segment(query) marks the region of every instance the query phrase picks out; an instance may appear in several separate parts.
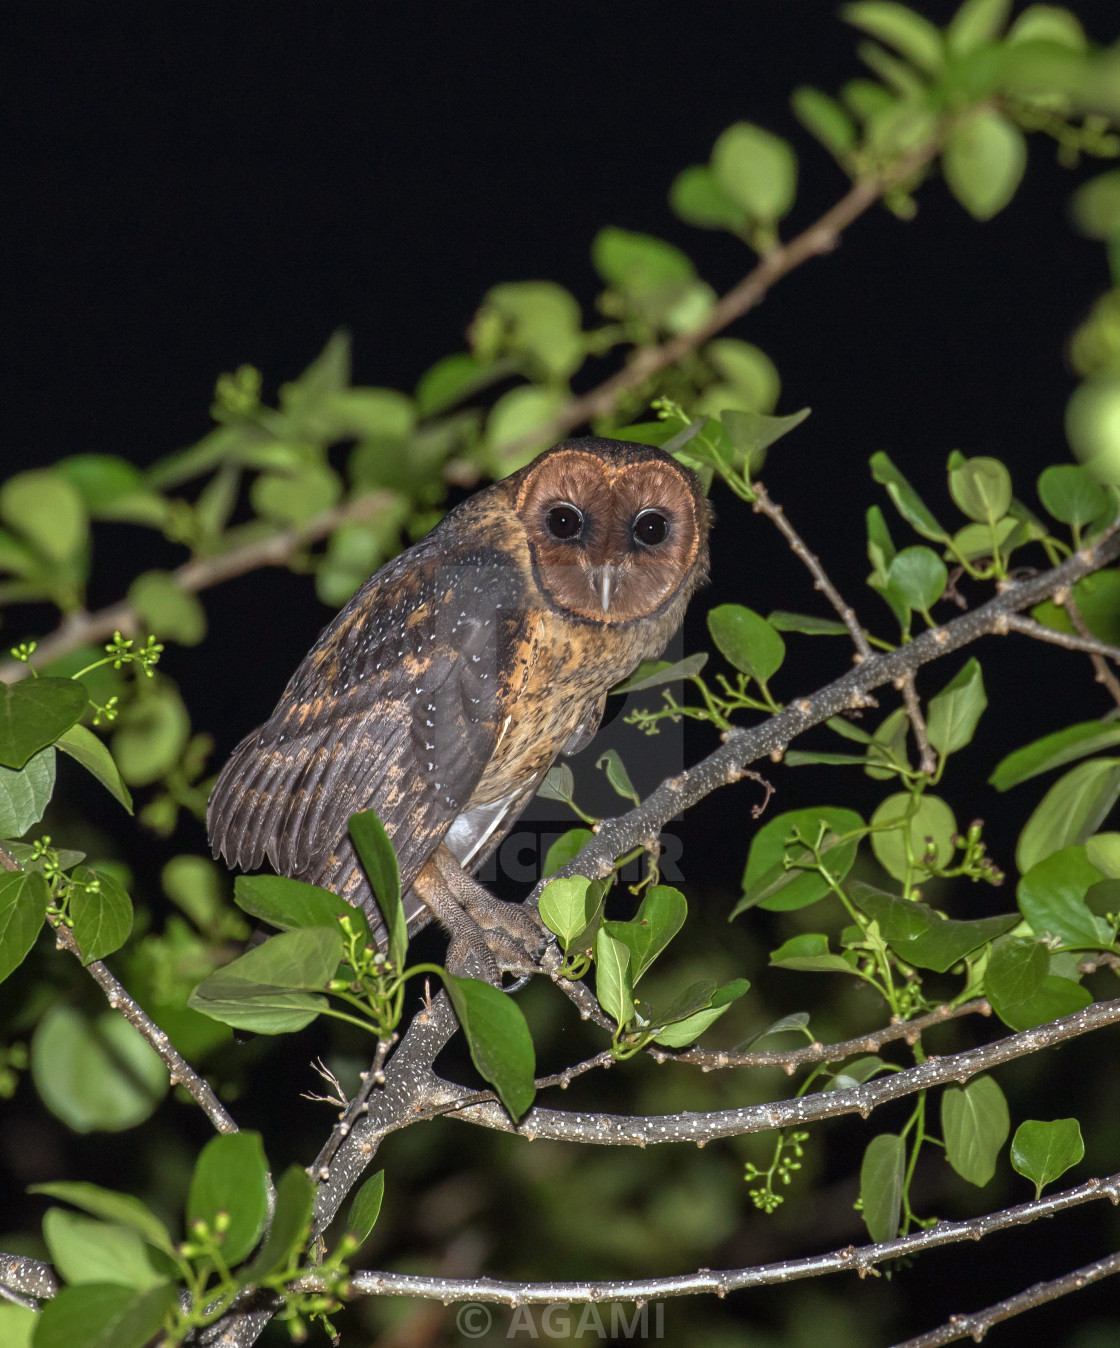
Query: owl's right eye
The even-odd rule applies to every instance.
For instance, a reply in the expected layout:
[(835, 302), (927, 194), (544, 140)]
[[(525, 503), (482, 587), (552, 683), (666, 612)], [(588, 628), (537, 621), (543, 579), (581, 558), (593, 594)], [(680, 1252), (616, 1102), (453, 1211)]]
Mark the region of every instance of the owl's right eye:
[(567, 503), (551, 507), (546, 517), (547, 528), (553, 537), (560, 540), (571, 540), (579, 537), (583, 527), (583, 514), (575, 507)]

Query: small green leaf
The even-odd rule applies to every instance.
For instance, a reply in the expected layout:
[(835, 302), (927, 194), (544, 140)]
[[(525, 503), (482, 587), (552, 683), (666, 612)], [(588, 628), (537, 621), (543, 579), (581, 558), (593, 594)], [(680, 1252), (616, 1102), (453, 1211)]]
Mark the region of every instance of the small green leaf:
[[(811, 807), (777, 815), (759, 829), (752, 840), (743, 877), (743, 897), (731, 914), (732, 919), (744, 910), (757, 905), (772, 911), (786, 911), (807, 906), (829, 893), (828, 883), (814, 870), (786, 866), (787, 852), (790, 859), (803, 863), (811, 862), (811, 853), (798, 842), (787, 847), (787, 841), (796, 835), (816, 843), (818, 839), (830, 873), (841, 882), (855, 861), (860, 832), (864, 829), (863, 819), (853, 811), (836, 807)], [(853, 833), (857, 834), (841, 843), (840, 838)]]
[(721, 186), (716, 176), (708, 165), (694, 165), (683, 170), (674, 180), (670, 188), (669, 203), (673, 213), (686, 222), (702, 228), (727, 230), (738, 232), (746, 223), (745, 211)]
[(984, 985), (985, 993), (997, 1014), (1004, 1018), (1003, 1012), (1029, 1000), (1037, 993), (1048, 973), (1050, 958), (1049, 952), (1044, 943), (1033, 939), (1009, 937), (1000, 941), (994, 946), (986, 969)]
[(87, 513), (80, 494), (64, 475), (50, 468), (20, 473), (8, 479), (0, 489), (0, 518), (35, 547), (40, 554), (54, 563), (63, 563), (77, 554), (86, 546), (89, 530)]
[(711, 157), (712, 168), (719, 187), (754, 220), (766, 225), (773, 225), (787, 214), (795, 199), (797, 183), (797, 159), (787, 141), (752, 124), (739, 122), (726, 129), (716, 141)]
[(228, 1265), (239, 1264), (257, 1244), (268, 1216), (268, 1170), (260, 1135), (248, 1130), (214, 1137), (204, 1146), (194, 1166), (187, 1201), (187, 1230), (195, 1223), (205, 1223), (212, 1233), (219, 1231), (220, 1219), (229, 1221), (220, 1236), (223, 1257)]
[(1087, 840), (1085, 846), (1086, 855), (1089, 863), (1110, 879), (1120, 879), (1120, 833), (1113, 832), (1097, 833)]
[(1120, 233), (1120, 171), (1113, 169), (1094, 177), (1081, 185), (1075, 190), (1070, 203), (1071, 214), (1079, 230), (1088, 237), (1107, 242)]
[(1026, 42), (1046, 42), (1065, 47), (1079, 54), (1088, 52), (1089, 44), (1080, 20), (1067, 9), (1049, 4), (1030, 4), (1015, 20), (1008, 35), (1008, 42), (1011, 46)]
[[(885, 486), (899, 512), (920, 535), (932, 541), (944, 544), (949, 541), (950, 535), (943, 529), (907, 480), (894, 465), (886, 453), (879, 451), (869, 459), (874, 480)], [(869, 533), (871, 520), (869, 511)]]
[(780, 635), (765, 619), (751, 609), (735, 604), (722, 604), (709, 611), (708, 625), (712, 638), (723, 656), (736, 668), (749, 675), (764, 686), (777, 671), (785, 658), (785, 645)]
[(616, 749), (610, 748), (596, 760), (596, 769), (604, 769), (608, 782), (618, 795), (631, 801), (636, 805), (640, 804), (640, 798), (631, 781), (621, 757)]
[(932, 867), (923, 864), (929, 844), (933, 845), (932, 868), (944, 867), (952, 858), (955, 848), (951, 840), (957, 832), (956, 820), (948, 804), (938, 797), (926, 793), (919, 797), (916, 811), (909, 821), (909, 860), (908, 855), (906, 817), (912, 806), (912, 797), (906, 792), (899, 792), (889, 797), (880, 804), (871, 819), (871, 844), (876, 857), (889, 874), (900, 880), (926, 876)]
[(968, 744), (973, 737), (979, 719), (987, 704), (979, 662), (973, 656), (943, 690), (930, 700), (928, 711), (928, 737), (933, 748), (943, 755), (953, 753)]
[(135, 1029), (116, 1012), (108, 1010), (93, 1018), (66, 1004), (57, 1003), (48, 1010), (35, 1029), (31, 1046), (31, 1074), (40, 1096), (50, 1111), (76, 1132), (119, 1131), (136, 1126), (152, 1114), (169, 1089), (168, 1071), (160, 1058)]
[(142, 681), (141, 695), (122, 712), (112, 737), (111, 746), (113, 756), (125, 781), (134, 786), (151, 785), (172, 770), (179, 761), (190, 739), (190, 718), (178, 692), (169, 682), (157, 679), (153, 684), (146, 679)]
[(53, 743), (81, 717), (89, 700), (82, 682), (64, 678), (40, 677), (11, 684), (0, 684), (0, 765), (14, 769), (21, 769), (35, 753)]
[(129, 587), (128, 597), (146, 629), (163, 640), (170, 640), (183, 645), (197, 645), (205, 638), (207, 628), (206, 615), (202, 603), (195, 594), (183, 589), (171, 573), (154, 569), (138, 576)]
[(1047, 467), (1038, 478), (1038, 495), (1044, 507), (1055, 518), (1068, 525), (1083, 528), (1104, 514), (1109, 508), (1109, 495), (1084, 466), (1071, 464), (1064, 464)]
[(903, 1137), (885, 1132), (873, 1138), (865, 1150), (860, 1173), (860, 1195), (863, 1218), (872, 1240), (878, 1242), (892, 1239), (898, 1232), (905, 1175), (905, 1143)]
[(841, 14), (845, 21), (892, 47), (921, 70), (931, 74), (939, 73), (944, 63), (944, 51), (942, 35), (932, 23), (904, 5), (887, 0), (860, 0), (842, 7)]
[(336, 924), (330, 927), (308, 927), (282, 933), (255, 947), (201, 981), (188, 998), (189, 1007), (233, 1027), (269, 1034), (298, 1031), (315, 1019), (328, 1004), (324, 996), (317, 995), (333, 977), (343, 954), (343, 939)]
[(76, 724), (57, 738), (56, 747), (77, 761), (107, 789), (131, 815), (133, 811), (131, 795), (110, 752), (103, 742), (90, 730), (80, 724)]
[(657, 660), (643, 661), (628, 679), (616, 685), (610, 690), (612, 694), (620, 694), (644, 690), (693, 676), (702, 670), (709, 658), (708, 652), (702, 652), (676, 662), (670, 662)]
[(631, 985), (635, 988), (643, 975), (682, 927), (687, 915), (687, 903), (680, 891), (669, 886), (657, 885), (647, 890), (637, 913), (630, 922), (605, 922), (602, 928), (629, 948)]
[(0, 872), (0, 982), (9, 977), (30, 952), (46, 919), (46, 908), (50, 900), (50, 891), (42, 873), (14, 872)]
[(977, 113), (950, 129), (942, 156), (942, 166), (946, 181), (952, 193), (973, 217), (982, 221), (991, 219), (1008, 204), (1016, 192), (1026, 167), (1028, 149), (1020, 128), (994, 109)]
[(630, 969), (631, 957), (629, 947), (602, 927), (595, 934), (596, 995), (604, 1011), (621, 1027), (629, 1025), (634, 1016), (634, 997)]
[(165, 1280), (153, 1266), (148, 1247), (137, 1231), (130, 1226), (110, 1223), (54, 1207), (47, 1210), (43, 1220), (43, 1235), (56, 1271), (70, 1284), (115, 1282), (143, 1290)]
[[(250, 488), (250, 502), (257, 514), (267, 520), (283, 525), (299, 525), (337, 504), (343, 492), (343, 480), (329, 465), (322, 463), (302, 463), (289, 470), (264, 472), (254, 479)], [(182, 625), (182, 631), (193, 632), (197, 626), (197, 613), (192, 616), (185, 609), (175, 610), (162, 601), (158, 610), (153, 616)], [(175, 640), (184, 641), (183, 635), (172, 635)]]
[(765, 460), (765, 452), (773, 444), (805, 421), (812, 412), (807, 407), (786, 416), (769, 415), (759, 411), (736, 408), (725, 408), (720, 411), (720, 421), (735, 452), (734, 463), (750, 476), (758, 474)]
[(1045, 736), (1013, 752), (1000, 761), (989, 779), (990, 784), (1001, 792), (1030, 778), (1077, 759), (1120, 744), (1120, 724), (1095, 720), (1076, 724)]
[(1090, 946), (1109, 943), (1110, 931), (1086, 908), (1085, 897), (1091, 887), (1103, 878), (1102, 873), (1088, 860), (1085, 847), (1073, 846), (1058, 850), (1034, 865), (1019, 881), (1017, 892), (1019, 907), (1035, 935), (1041, 938), (1049, 934), (1066, 944), (1077, 946)]
[(834, 1074), (825, 1089), (830, 1090), (848, 1090), (863, 1084), (889, 1069), (889, 1065), (876, 1055), (867, 1055), (848, 1062)]
[(350, 835), (374, 892), (388, 931), (389, 957), (398, 970), (404, 968), (408, 941), (407, 924), (401, 898), (399, 870), (395, 851), (383, 825), (373, 809), (351, 816), (349, 823)]
[(1017, 925), (1020, 920), (1018, 913), (968, 921), (944, 920), (936, 921), (924, 932), (909, 940), (890, 939), (889, 943), (896, 954), (906, 963), (944, 973), (960, 960)]
[(234, 901), (243, 911), (284, 931), (310, 927), (330, 927), (340, 916), (349, 918), (369, 936), (369, 926), (364, 912), (333, 892), (298, 880), (270, 875), (238, 875), (234, 883)]
[(495, 1089), (502, 1103), (516, 1122), (531, 1106), (535, 1093), (535, 1056), (531, 1036), (523, 1014), (513, 999), (501, 990), (478, 980), (445, 974), (444, 980), (457, 1017), (466, 1038), (472, 1059), (479, 1072)]
[(1012, 486), (1010, 474), (1003, 463), (991, 457), (973, 457), (949, 469), (950, 492), (959, 509), (969, 518), (982, 524), (998, 522), (1007, 512), (1012, 500)]
[(593, 915), (598, 899), (593, 882), (581, 876), (551, 880), (542, 891), (539, 903), (539, 914), (546, 927), (556, 935), (562, 948), (567, 950), (571, 942), (585, 931)]
[(996, 1080), (983, 1074), (961, 1087), (951, 1086), (946, 1088), (941, 1097), (941, 1119), (947, 1161), (961, 1177), (979, 1187), (984, 1187), (993, 1176), (998, 1155), (1010, 1132), (1010, 1119), (1005, 1097)]
[(549, 769), (536, 792), (537, 797), (567, 803), (571, 802), (574, 791), (574, 778), (570, 767), (566, 764), (557, 764)]
[(554, 282), (540, 281), (524, 281), (500, 284), (488, 290), (484, 303), (498, 315), (503, 325), (503, 344), (517, 352), (528, 356), (554, 378), (565, 379), (579, 367), (584, 355), (579, 304), (569, 292)]
[(240, 1271), (238, 1281), (244, 1285), (255, 1284), (284, 1270), (303, 1247), (309, 1233), (315, 1198), (315, 1186), (302, 1166), (292, 1164), (280, 1177), (276, 1185), (276, 1202), (271, 1222), (260, 1249), (251, 1262)]
[(878, 925), (882, 938), (889, 943), (913, 940), (940, 921), (936, 913), (924, 904), (887, 893), (857, 881), (849, 886), (850, 901)]
[(793, 111), (801, 125), (823, 145), (836, 159), (842, 162), (857, 143), (858, 135), (856, 127), (841, 105), (828, 95), (817, 89), (809, 86), (800, 86), (794, 90), (791, 101)]
[(798, 613), (776, 610), (769, 614), (767, 620), (771, 626), (780, 631), (792, 631), (812, 635), (847, 635), (848, 629), (842, 622)]
[(771, 966), (810, 972), (837, 972), (850, 974), (854, 972), (854, 962), (851, 958), (830, 952), (827, 936), (817, 933), (806, 933), (787, 940), (769, 956)]
[(160, 1330), (166, 1316), (177, 1303), (178, 1290), (174, 1285), (165, 1282), (143, 1291), (115, 1283), (87, 1284), (65, 1287), (52, 1299), (44, 1303), (34, 1335), (34, 1348), (144, 1348)]
[(1011, 12), (1011, 0), (964, 0), (950, 22), (946, 31), (946, 44), (950, 53), (955, 56), (966, 56), (985, 46), (996, 42), (1005, 29)]
[[(768, 355), (756, 345), (736, 338), (723, 337), (712, 340), (703, 348), (703, 355), (715, 368), (735, 396), (732, 401), (720, 400), (718, 406), (708, 404), (709, 400), (702, 396), (699, 406), (711, 416), (728, 406), (760, 414), (770, 413), (776, 404), (781, 390), (780, 378), (776, 367)], [(806, 408), (788, 418), (763, 418), (759, 423), (751, 423), (753, 430), (763, 436), (768, 435), (767, 446), (810, 414)], [(786, 424), (778, 427), (769, 426), (772, 421)]]
[[(733, 1001), (743, 996), (749, 990), (750, 984), (747, 979), (737, 979), (714, 990), (708, 998), (708, 1005), (667, 1024), (654, 1037), (654, 1042), (667, 1047), (684, 1047), (695, 1041), (711, 1024), (725, 1013)], [(665, 1015), (653, 1019), (667, 1020)]]
[(695, 275), (695, 267), (684, 252), (665, 241), (652, 236), (607, 226), (596, 235), (592, 245), (592, 261), (599, 274), (607, 284), (625, 293), (636, 295), (645, 295), (669, 285), (691, 280)]
[(1049, 1121), (1027, 1120), (1020, 1125), (1013, 1138), (1011, 1150), (1011, 1162), (1015, 1171), (1034, 1183), (1036, 1199), (1041, 1193), (1042, 1189), (1081, 1161), (1084, 1156), (1084, 1146), (1078, 1121), (1075, 1117)]
[(917, 545), (902, 549), (890, 564), (887, 574), (887, 586), (912, 609), (926, 614), (940, 598), (948, 581), (948, 573), (945, 564), (937, 554), (925, 546)]
[(167, 1228), (141, 1200), (131, 1195), (109, 1190), (85, 1181), (58, 1181), (29, 1186), (28, 1193), (40, 1194), (67, 1202), (95, 1216), (114, 1223), (127, 1226), (138, 1232), (149, 1244), (169, 1254), (174, 1251), (174, 1243)]
[(72, 877), (75, 885), (70, 897), (69, 912), (73, 922), (73, 932), (85, 966), (96, 960), (101, 960), (123, 945), (131, 933), (133, 922), (133, 905), (126, 891), (110, 874), (82, 866), (75, 870)]
[(42, 818), (53, 794), (56, 772), (56, 754), (52, 746), (35, 753), (19, 771), (0, 766), (0, 837), (12, 839), (21, 836)]
[(866, 760), (863, 756), (843, 753), (788, 750), (783, 761), (786, 767), (795, 767), (811, 765), (863, 766)]
[(367, 1239), (376, 1224), (382, 1206), (385, 1184), (383, 1169), (365, 1181), (352, 1202), (346, 1222), (346, 1231), (359, 1246)]
[[(486, 425), (485, 440), (488, 459), (501, 475), (513, 471), (530, 461), (552, 438), (548, 427), (563, 402), (564, 392), (558, 388), (531, 385), (516, 387), (503, 394), (492, 407)], [(512, 458), (506, 447), (524, 439), (527, 444)]]
[(582, 828), (573, 828), (561, 835), (549, 848), (546, 854), (542, 869), (542, 877), (547, 877), (571, 861), (594, 836), (590, 829)]
[(1022, 1001), (1002, 1006), (996, 1013), (1014, 1031), (1024, 1031), (1079, 1012), (1092, 1003), (1092, 996), (1088, 989), (1069, 978), (1051, 973), (1046, 976), (1036, 992)]
[(1120, 759), (1094, 759), (1077, 765), (1051, 786), (1021, 832), (1016, 849), (1016, 862), (1020, 873), (1026, 873), (1039, 861), (1066, 846), (1081, 843), (1098, 830), (1120, 795)]

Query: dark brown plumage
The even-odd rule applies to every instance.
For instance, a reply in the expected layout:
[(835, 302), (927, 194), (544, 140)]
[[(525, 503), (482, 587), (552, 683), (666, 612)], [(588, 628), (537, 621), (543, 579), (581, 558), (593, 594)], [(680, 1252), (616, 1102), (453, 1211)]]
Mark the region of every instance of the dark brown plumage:
[[(510, 829), (557, 755), (584, 747), (598, 729), (607, 690), (668, 643), (707, 567), (708, 508), (693, 474), (656, 448), (589, 437), (561, 443), (514, 475), (475, 494), (449, 514), (429, 535), (373, 575), (326, 629), (286, 687), (268, 723), (242, 741), (221, 773), (209, 803), (208, 824), (214, 853), (247, 870), (269, 861), (279, 873), (327, 886), (366, 908), (381, 940), (380, 918), (346, 831), (350, 814), (376, 809), (396, 847), (411, 930), (435, 913), (453, 933), (452, 960), (493, 978), (495, 961), (508, 968), (535, 930), (521, 908), (496, 902), (470, 876)], [(477, 923), (490, 932), (483, 944)]]

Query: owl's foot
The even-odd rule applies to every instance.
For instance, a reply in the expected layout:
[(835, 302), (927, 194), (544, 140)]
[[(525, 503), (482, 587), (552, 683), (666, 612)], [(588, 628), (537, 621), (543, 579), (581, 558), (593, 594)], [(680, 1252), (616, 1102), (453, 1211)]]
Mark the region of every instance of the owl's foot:
[(450, 852), (442, 846), (417, 878), (413, 888), (452, 937), (447, 962), (450, 972), (479, 978), (500, 987), (503, 970), (523, 975), (539, 971), (539, 961), (547, 944), (548, 933), (535, 914), (517, 904), (499, 900), (465, 872)]

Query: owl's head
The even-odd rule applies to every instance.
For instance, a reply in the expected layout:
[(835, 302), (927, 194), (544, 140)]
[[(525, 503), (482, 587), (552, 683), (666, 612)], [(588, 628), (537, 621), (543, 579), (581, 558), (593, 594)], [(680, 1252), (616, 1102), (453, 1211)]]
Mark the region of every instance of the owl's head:
[(548, 450), (515, 477), (515, 508), (525, 529), (533, 564), (543, 591), (558, 608), (593, 622), (618, 623), (648, 618), (679, 597), (686, 600), (706, 574), (710, 511), (695, 474), (659, 449), (635, 443), (588, 437), (565, 441)]

